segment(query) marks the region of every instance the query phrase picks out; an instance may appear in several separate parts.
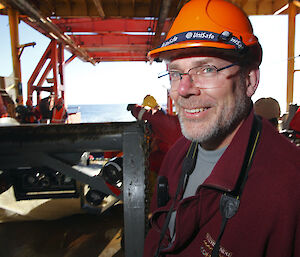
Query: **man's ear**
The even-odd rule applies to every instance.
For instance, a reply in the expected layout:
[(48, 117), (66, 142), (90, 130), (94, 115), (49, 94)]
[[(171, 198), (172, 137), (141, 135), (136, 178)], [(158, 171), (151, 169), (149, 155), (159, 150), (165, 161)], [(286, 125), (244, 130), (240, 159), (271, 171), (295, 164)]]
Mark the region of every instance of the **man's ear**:
[(258, 86), (260, 77), (260, 72), (259, 68), (256, 68), (249, 71), (246, 81), (248, 83), (247, 86), (247, 90), (246, 92), (248, 97), (251, 97), (255, 92)]

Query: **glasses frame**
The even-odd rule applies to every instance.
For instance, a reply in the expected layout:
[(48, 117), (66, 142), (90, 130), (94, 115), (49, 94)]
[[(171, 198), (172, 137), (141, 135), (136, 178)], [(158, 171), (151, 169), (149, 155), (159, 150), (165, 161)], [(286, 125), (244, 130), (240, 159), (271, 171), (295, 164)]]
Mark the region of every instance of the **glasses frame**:
[[(206, 65), (209, 67), (213, 67), (216, 71), (217, 74), (220, 71), (227, 69), (236, 65), (238, 65), (240, 64), (236, 62), (234, 63), (233, 63), (229, 65), (223, 66), (225, 67), (217, 68), (216, 66), (212, 65)], [(178, 73), (180, 77), (178, 80), (174, 80), (177, 81), (183, 80), (182, 79), (183, 75), (187, 75), (191, 76), (191, 74), (189, 72), (194, 69), (197, 68), (201, 67), (205, 67), (205, 65), (201, 66), (198, 66), (191, 68), (186, 72), (184, 73), (182, 73), (178, 71), (175, 71)], [(170, 75), (170, 71), (166, 71), (165, 73), (161, 74), (158, 75), (158, 78), (161, 78), (165, 76)], [(171, 79), (170, 81), (172, 82)]]

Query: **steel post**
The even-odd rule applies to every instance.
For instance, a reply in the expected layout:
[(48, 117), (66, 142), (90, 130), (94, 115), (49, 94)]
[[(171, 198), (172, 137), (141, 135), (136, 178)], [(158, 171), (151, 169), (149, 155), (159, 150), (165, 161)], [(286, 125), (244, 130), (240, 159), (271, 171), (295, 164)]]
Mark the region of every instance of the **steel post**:
[(10, 29), (11, 46), (12, 58), (13, 65), (14, 81), (15, 81), (14, 86), (16, 98), (14, 100), (18, 99), (19, 104), (23, 104), (23, 99), (22, 94), (19, 94), (22, 92), (19, 88), (21, 81), (21, 67), (19, 55), (19, 35), (18, 28), (19, 20), (18, 13), (15, 9), (8, 8), (9, 23)]
[(123, 137), (123, 150), (124, 154), (123, 165), (123, 184), (124, 218), (125, 251), (125, 257), (141, 257), (143, 253), (144, 240), (145, 234), (145, 159), (143, 149), (143, 142), (144, 138), (141, 128), (135, 125), (125, 129)]
[(290, 1), (288, 11), (288, 54), (287, 75), (287, 98), (286, 96), (287, 112), (290, 104), (293, 103), (293, 99), (294, 79), (294, 70), (295, 40), (295, 24), (296, 8), (295, 3), (294, 5), (292, 1)]

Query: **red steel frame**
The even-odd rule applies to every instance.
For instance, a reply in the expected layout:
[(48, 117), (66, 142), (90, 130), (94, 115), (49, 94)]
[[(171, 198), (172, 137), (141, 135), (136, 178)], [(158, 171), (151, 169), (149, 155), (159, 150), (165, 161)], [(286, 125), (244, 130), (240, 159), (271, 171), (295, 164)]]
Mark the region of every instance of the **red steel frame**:
[[(64, 45), (60, 44), (55, 40), (51, 40), (48, 46), (28, 81), (27, 94), (28, 99), (33, 100), (33, 92), (36, 91), (37, 95), (37, 105), (41, 99), (41, 92), (44, 91), (49, 92), (55, 96), (56, 98), (60, 97), (64, 98), (64, 87), (63, 89), (64, 81), (64, 66), (73, 60), (76, 56), (72, 56), (66, 61), (64, 61)], [(43, 86), (44, 82), (51, 71), (52, 71), (53, 78), (48, 80), (54, 84), (49, 87)], [(44, 66), (48, 60), (50, 60), (41, 77), (35, 86), (34, 83), (41, 71)]]
[(173, 102), (170, 96), (169, 91), (168, 89), (167, 96), (167, 113), (172, 115), (174, 114), (173, 111)]

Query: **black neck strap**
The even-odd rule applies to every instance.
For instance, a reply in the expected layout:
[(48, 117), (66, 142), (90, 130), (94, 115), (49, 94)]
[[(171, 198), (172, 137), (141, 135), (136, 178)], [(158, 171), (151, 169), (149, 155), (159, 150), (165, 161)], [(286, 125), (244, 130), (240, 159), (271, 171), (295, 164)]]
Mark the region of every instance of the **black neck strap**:
[[(182, 197), (184, 189), (186, 186), (189, 177), (192, 173), (195, 168), (197, 158), (198, 148), (198, 142), (194, 141), (190, 144), (190, 146), (186, 155), (183, 161), (181, 174), (177, 188), (175, 196), (172, 202), (172, 204), (167, 214), (166, 219), (162, 228), (158, 245), (155, 255), (155, 257), (156, 257), (160, 256), (161, 246), (161, 244), (166, 233), (175, 204), (180, 193), (181, 191), (181, 197)], [(186, 175), (188, 177), (185, 179)], [(186, 183), (183, 182), (186, 181)]]
[(224, 193), (221, 197), (220, 202), (220, 209), (222, 217), (222, 221), (219, 235), (214, 246), (211, 257), (215, 257), (219, 256), (220, 242), (224, 232), (228, 220), (235, 215), (238, 210), (242, 193), (245, 186), (249, 171), (251, 167), (261, 133), (262, 125), (261, 119), (254, 114), (254, 118), (247, 148), (243, 163), (239, 177), (234, 190), (229, 194)]

